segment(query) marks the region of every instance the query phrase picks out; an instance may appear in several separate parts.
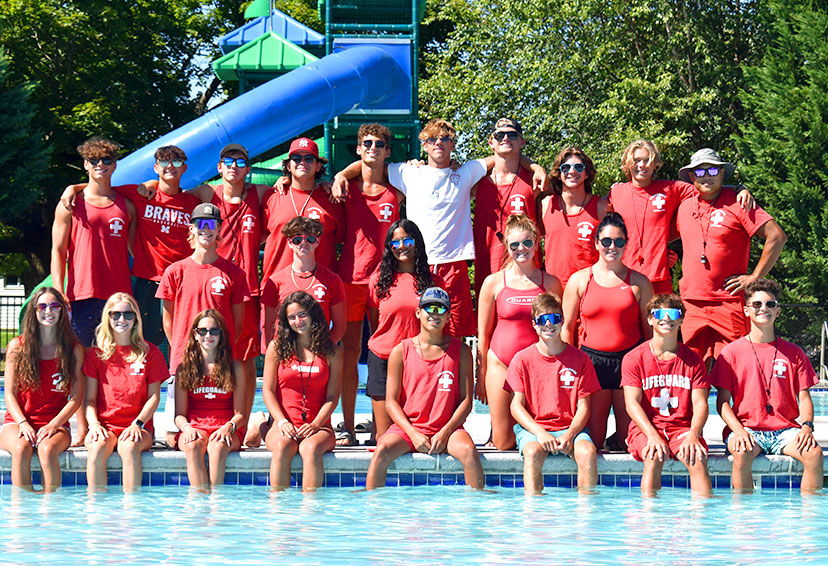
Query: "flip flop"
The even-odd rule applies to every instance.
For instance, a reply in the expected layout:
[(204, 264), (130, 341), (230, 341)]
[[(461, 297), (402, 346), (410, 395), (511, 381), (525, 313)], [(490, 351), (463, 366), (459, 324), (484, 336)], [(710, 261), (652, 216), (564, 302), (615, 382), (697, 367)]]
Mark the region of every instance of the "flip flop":
[(343, 422), (339, 422), (334, 428), (334, 431), (337, 433), (343, 432), (345, 430), (344, 421)]
[(336, 434), (336, 447), (347, 447), (358, 446), (360, 442), (358, 442), (353, 434), (346, 430)]
[(372, 430), (373, 423), (370, 421), (366, 421), (355, 426), (355, 433), (370, 433)]

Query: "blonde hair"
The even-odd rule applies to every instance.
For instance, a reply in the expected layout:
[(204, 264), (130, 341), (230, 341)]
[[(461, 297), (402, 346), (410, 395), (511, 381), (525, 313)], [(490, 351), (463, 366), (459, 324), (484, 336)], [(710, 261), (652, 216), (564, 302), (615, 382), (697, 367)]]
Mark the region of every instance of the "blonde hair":
[(430, 137), (439, 137), (445, 135), (455, 138), (456, 136), (456, 130), (450, 122), (437, 118), (429, 121), (419, 134), (419, 140), (424, 141)]
[[(535, 244), (536, 249), (539, 239), (539, 231), (536, 223), (524, 213), (510, 215), (503, 230), (503, 235), (501, 240), (501, 244), (504, 248), (504, 252), (501, 257), (501, 269), (505, 268), (512, 263), (513, 259), (508, 252), (508, 247), (507, 238), (508, 234), (514, 231), (521, 230), (529, 232)], [(537, 253), (537, 248), (534, 252)]]
[(659, 148), (655, 143), (649, 140), (640, 139), (634, 141), (627, 146), (623, 153), (621, 161), (621, 170), (628, 179), (632, 179), (632, 171), (634, 163), (633, 153), (638, 149), (643, 149), (647, 151), (649, 155), (648, 163), (654, 166), (656, 172), (663, 164)]
[(140, 310), (134, 298), (126, 293), (118, 292), (109, 297), (104, 306), (101, 317), (101, 321), (96, 328), (95, 333), (96, 344), (99, 350), (98, 357), (102, 360), (109, 360), (115, 352), (117, 344), (116, 344), (109, 317), (116, 304), (120, 302), (127, 302), (135, 315), (135, 321), (130, 332), (131, 353), (124, 359), (128, 362), (140, 362), (144, 360), (149, 350), (149, 346), (143, 337), (142, 326), (142, 319)]

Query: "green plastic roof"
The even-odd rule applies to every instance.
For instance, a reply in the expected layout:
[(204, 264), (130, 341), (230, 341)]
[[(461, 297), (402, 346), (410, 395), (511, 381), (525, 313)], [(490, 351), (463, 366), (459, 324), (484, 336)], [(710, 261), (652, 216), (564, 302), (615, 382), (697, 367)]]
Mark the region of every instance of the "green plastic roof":
[(213, 69), (217, 77), (223, 80), (239, 80), (240, 76), (248, 73), (271, 74), (277, 75), (288, 72), (318, 60), (318, 58), (273, 32), (267, 32), (256, 39), (243, 45), (213, 62)]

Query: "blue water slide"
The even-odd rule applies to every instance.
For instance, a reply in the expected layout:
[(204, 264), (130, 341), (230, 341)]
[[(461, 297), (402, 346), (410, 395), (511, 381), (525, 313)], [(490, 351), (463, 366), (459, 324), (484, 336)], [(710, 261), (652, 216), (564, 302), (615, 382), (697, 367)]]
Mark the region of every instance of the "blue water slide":
[(410, 75), (400, 65), (392, 52), (375, 45), (362, 45), (333, 53), (313, 63), (276, 78), (215, 108), (206, 114), (152, 142), (119, 161), (112, 181), (114, 185), (136, 183), (158, 176), (153, 171), (154, 153), (159, 146), (174, 145), (181, 147), (188, 155), (188, 169), (182, 180), (182, 187), (191, 188), (217, 175), (216, 166), (221, 148), (229, 143), (241, 143), (247, 148), (252, 158), (326, 121), (355, 108), (379, 105), (410, 89)]

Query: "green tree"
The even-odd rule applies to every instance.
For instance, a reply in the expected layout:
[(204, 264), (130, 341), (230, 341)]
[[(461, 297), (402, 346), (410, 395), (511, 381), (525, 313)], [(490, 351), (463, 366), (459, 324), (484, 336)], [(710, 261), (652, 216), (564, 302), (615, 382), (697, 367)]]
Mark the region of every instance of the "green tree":
[(736, 136), (735, 141), (741, 153), (740, 168), (762, 202), (767, 204), (789, 237), (782, 256), (771, 275), (782, 283), (788, 298), (793, 301), (828, 302), (828, 288), (825, 284), (828, 271), (828, 135), (828, 10), (823, 3), (789, 0), (772, 0), (770, 4), (773, 17), (772, 41), (761, 62), (745, 71), (749, 82), (742, 93), (744, 104), (753, 117), (741, 136)]

